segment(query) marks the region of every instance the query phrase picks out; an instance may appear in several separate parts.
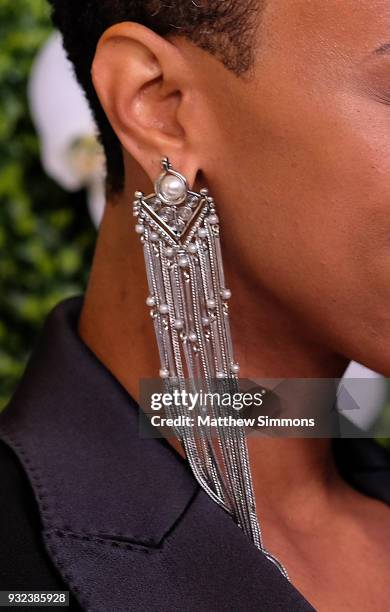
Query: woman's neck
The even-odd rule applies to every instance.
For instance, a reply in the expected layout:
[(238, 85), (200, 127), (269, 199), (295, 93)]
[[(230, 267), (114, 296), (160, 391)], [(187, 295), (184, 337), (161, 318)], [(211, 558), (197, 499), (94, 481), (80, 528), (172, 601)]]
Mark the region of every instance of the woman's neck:
[[(101, 227), (91, 275), (79, 323), (80, 336), (135, 400), (139, 398), (139, 380), (156, 378), (159, 367), (153, 327), (145, 303), (147, 289), (142, 250), (132, 228), (131, 197), (127, 203), (124, 197), (113, 203), (109, 203)], [(308, 378), (336, 378), (341, 376), (347, 364), (346, 360), (332, 354), (306, 337), (286, 311), (270, 297), (242, 283), (242, 276), (232, 268), (228, 259), (226, 266), (233, 294), (231, 305), (232, 330), (237, 359), (241, 364), (242, 377), (255, 379)], [(337, 480), (332, 458), (330, 440), (290, 439), (253, 437), (248, 441), (256, 496), (265, 513), (271, 507), (273, 516), (299, 506), (305, 500), (324, 500), (328, 495), (329, 489)], [(182, 452), (180, 444), (172, 442), (178, 452)], [(315, 401), (315, 394), (310, 397), (311, 404)]]

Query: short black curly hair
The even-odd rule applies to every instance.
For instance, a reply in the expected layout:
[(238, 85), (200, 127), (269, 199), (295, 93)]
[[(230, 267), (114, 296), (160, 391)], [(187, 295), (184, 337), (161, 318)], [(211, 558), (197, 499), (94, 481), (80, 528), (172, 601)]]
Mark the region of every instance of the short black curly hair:
[(253, 39), (258, 21), (257, 16), (265, 0), (49, 0), (53, 10), (52, 15), (53, 23), (62, 33), (66, 51), (75, 68), (76, 75), (84, 90), (95, 117), (106, 156), (107, 172), (107, 187), (110, 192), (120, 192), (123, 188), (124, 170), (121, 146), (100, 104), (92, 83), (91, 68), (98, 40), (106, 29), (115, 24), (125, 21), (132, 21), (142, 24), (163, 36), (173, 33), (183, 35), (202, 48), (213, 54), (229, 69), (239, 75), (247, 72), (251, 65), (253, 54)]

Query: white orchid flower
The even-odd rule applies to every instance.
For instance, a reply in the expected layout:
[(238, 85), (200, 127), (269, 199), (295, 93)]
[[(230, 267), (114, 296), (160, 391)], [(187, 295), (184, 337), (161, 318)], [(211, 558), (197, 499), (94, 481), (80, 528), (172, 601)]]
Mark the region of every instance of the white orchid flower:
[(369, 430), (381, 413), (385, 405), (387, 397), (387, 387), (385, 379), (382, 376), (355, 362), (351, 362), (341, 382), (342, 385), (360, 408), (359, 410), (348, 410), (348, 406), (343, 406), (343, 394), (340, 395), (338, 405), (341, 411), (345, 410), (344, 415), (358, 427), (363, 430)]
[(48, 40), (37, 56), (33, 66), (29, 82), (28, 91), (31, 114), (41, 143), (41, 160), (46, 173), (68, 191), (74, 191), (86, 186), (88, 190), (88, 205), (93, 222), (98, 226), (103, 214), (105, 201), (104, 192), (104, 156), (96, 135), (97, 131), (93, 117), (83, 92), (77, 81), (71, 64), (67, 58), (63, 48), (61, 35), (56, 31)]

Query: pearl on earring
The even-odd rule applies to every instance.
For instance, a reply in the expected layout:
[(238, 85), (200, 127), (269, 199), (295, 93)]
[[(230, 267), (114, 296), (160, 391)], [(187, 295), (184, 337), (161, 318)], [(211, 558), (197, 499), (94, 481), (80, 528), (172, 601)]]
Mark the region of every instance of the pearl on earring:
[(160, 186), (161, 192), (167, 200), (175, 201), (179, 199), (184, 195), (186, 191), (186, 187), (184, 182), (177, 177), (168, 173), (167, 175), (161, 182)]
[(177, 172), (168, 171), (157, 180), (156, 185), (156, 192), (162, 201), (169, 206), (175, 206), (183, 202), (186, 198), (188, 186), (185, 178)]

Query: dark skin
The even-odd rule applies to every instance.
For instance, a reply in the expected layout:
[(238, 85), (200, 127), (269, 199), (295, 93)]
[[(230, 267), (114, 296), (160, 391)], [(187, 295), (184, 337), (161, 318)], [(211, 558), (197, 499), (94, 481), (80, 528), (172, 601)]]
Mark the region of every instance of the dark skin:
[[(383, 0), (270, 0), (257, 36), (254, 68), (244, 79), (233, 76), (219, 61), (179, 36), (165, 40), (136, 24), (118, 24), (104, 34), (98, 46), (93, 68), (94, 85), (109, 119), (122, 143), (126, 170), (125, 191), (108, 201), (79, 330), (85, 341), (136, 399), (140, 378), (154, 377), (159, 368), (153, 331), (144, 302), (147, 292), (141, 248), (133, 232), (130, 205), (135, 188), (148, 192), (159, 171), (159, 159), (166, 154), (196, 189), (207, 185), (218, 204), (223, 228), (225, 265), (232, 293), (231, 316), (236, 352), (243, 377), (341, 377), (351, 358), (390, 377), (390, 214), (390, 50), (390, 3)], [(389, 598), (388, 571), (390, 563), (390, 511), (384, 504), (356, 492), (343, 481), (335, 468), (329, 440), (252, 439), (249, 446), (258, 511), (267, 548), (287, 566), (294, 586), (319, 610), (387, 610)]]

